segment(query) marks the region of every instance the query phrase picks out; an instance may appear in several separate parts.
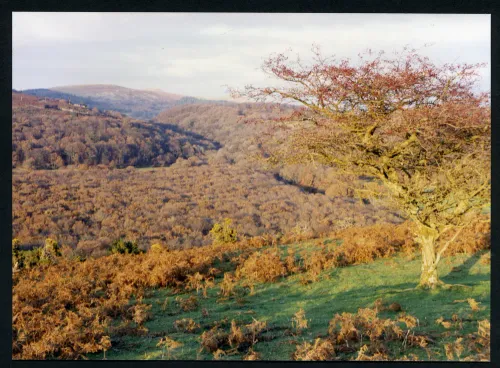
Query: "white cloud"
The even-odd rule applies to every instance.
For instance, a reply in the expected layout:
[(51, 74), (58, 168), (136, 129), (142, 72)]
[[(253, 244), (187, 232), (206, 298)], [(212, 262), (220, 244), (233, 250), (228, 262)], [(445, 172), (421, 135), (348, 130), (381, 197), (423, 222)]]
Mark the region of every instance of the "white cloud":
[[(322, 14), (149, 13), (15, 13), (13, 15), (13, 68), (14, 88), (39, 88), (68, 84), (91, 83), (113, 83), (135, 88), (162, 88), (171, 92), (212, 98), (224, 96), (224, 85), (241, 86), (248, 83), (261, 84), (270, 82), (259, 70), (262, 61), (273, 52), (282, 52), (290, 48), (307, 60), (312, 43), (319, 44), (326, 55), (334, 54), (340, 57), (354, 57), (365, 48), (393, 50), (408, 44), (418, 47), (431, 42), (433, 46), (421, 51), (438, 62), (482, 62), (490, 60), (490, 15)], [(486, 68), (482, 72), (484, 79), (482, 86), (489, 89), (490, 70)]]
[(200, 32), (201, 35), (224, 35), (228, 33), (234, 29), (224, 24), (220, 24), (222, 25), (216, 25), (201, 29)]
[(51, 13), (15, 12), (13, 15), (13, 41), (14, 45), (25, 45), (36, 44), (40, 42), (63, 42), (82, 41), (99, 36), (99, 28), (103, 26), (104, 16), (99, 13), (72, 13), (62, 17), (62, 13)]

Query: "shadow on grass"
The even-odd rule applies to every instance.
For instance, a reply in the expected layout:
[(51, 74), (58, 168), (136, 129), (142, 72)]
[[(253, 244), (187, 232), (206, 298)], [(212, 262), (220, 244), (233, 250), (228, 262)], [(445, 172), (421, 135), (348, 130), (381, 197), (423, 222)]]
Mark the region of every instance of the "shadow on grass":
[[(327, 326), (328, 322), (335, 314), (344, 312), (355, 313), (361, 308), (373, 307), (376, 300), (380, 298), (386, 303), (398, 303), (402, 306), (402, 310), (423, 319), (434, 320), (442, 314), (451, 315), (457, 308), (455, 300), (469, 297), (473, 294), (478, 298), (487, 302), (477, 289), (482, 282), (490, 280), (488, 273), (478, 273), (470, 274), (470, 270), (478, 261), (482, 254), (475, 254), (457, 267), (458, 271), (451, 272), (445, 276), (443, 281), (452, 284), (460, 284), (473, 287), (473, 289), (466, 288), (426, 290), (416, 288), (418, 281), (413, 282), (389, 281), (383, 285), (372, 285), (368, 279), (363, 286), (360, 279), (357, 285), (350, 285), (345, 290), (339, 285), (333, 285), (330, 289), (324, 281), (313, 284), (307, 291), (302, 287), (292, 285), (282, 291), (278, 288), (270, 287), (259, 291), (255, 299), (251, 302), (253, 306), (260, 305), (256, 309), (269, 315), (274, 315), (273, 321), (282, 322), (285, 317), (289, 318), (301, 308), (305, 310), (307, 316), (313, 318), (316, 324)], [(396, 312), (386, 312), (391, 315)], [(332, 281), (336, 280), (334, 275)]]
[[(369, 264), (335, 269), (327, 272), (316, 282), (309, 285), (301, 284), (299, 275), (285, 278), (275, 283), (257, 284), (254, 295), (248, 294), (223, 300), (217, 295), (218, 288), (209, 289), (209, 300), (198, 296), (200, 305), (197, 310), (171, 316), (159, 312), (160, 306), (153, 302), (157, 315), (145, 325), (151, 330), (146, 337), (127, 336), (111, 358), (141, 359), (147, 352), (154, 359), (159, 359), (159, 351), (156, 344), (161, 335), (168, 335), (184, 344), (182, 349), (177, 352), (177, 359), (196, 359), (200, 345), (199, 335), (216, 324), (228, 332), (233, 319), (238, 325), (251, 323), (255, 319), (267, 322), (266, 341), (260, 341), (257, 350), (267, 354), (264, 358), (276, 357), (287, 360), (296, 347), (284, 342), (297, 339), (286, 333), (292, 326), (292, 318), (300, 309), (304, 310), (309, 326), (299, 339), (312, 341), (318, 336), (325, 336), (331, 319), (337, 314), (357, 312), (359, 308), (373, 308), (375, 300), (381, 298), (386, 306), (397, 302), (403, 310), (385, 310), (380, 312), (379, 317), (397, 320), (402, 311), (419, 319), (416, 331), (438, 336), (447, 330), (435, 322), (440, 316), (449, 319), (454, 313), (464, 319), (462, 334), (477, 332), (477, 321), (489, 317), (489, 284), (489, 268), (477, 263), (484, 252), (469, 257), (453, 257), (453, 263), (443, 265), (443, 277), (446, 282), (471, 285), (471, 288), (461, 288), (430, 290), (416, 289), (420, 267), (418, 258), (412, 261), (400, 260), (396, 268), (392, 268), (385, 259)], [(196, 334), (187, 334), (176, 330), (173, 322), (183, 318), (191, 318), (201, 325), (201, 330)], [(455, 301), (473, 297), (485, 308), (472, 314), (468, 303)], [(176, 295), (185, 298), (196, 293), (187, 292), (168, 296), (174, 304)], [(449, 341), (440, 339), (433, 349), (443, 351), (442, 341)], [(201, 353), (201, 359), (213, 359), (211, 354)], [(208, 316), (202, 316), (201, 309), (206, 309)], [(230, 358), (241, 359), (243, 355), (235, 355)], [(452, 265), (456, 266), (452, 272), (448, 272)], [(162, 294), (161, 302), (167, 294)], [(483, 273), (470, 273), (477, 270)]]
[[(402, 310), (422, 318), (432, 316), (446, 304), (450, 304), (455, 300), (463, 296), (460, 292), (438, 291), (430, 291), (415, 289), (415, 283), (400, 283), (402, 284), (372, 287), (362, 287), (340, 292), (335, 292), (331, 294), (319, 295), (315, 293), (308, 295), (299, 292), (289, 293), (282, 299), (286, 299), (285, 303), (281, 304), (275, 293), (269, 292), (259, 293), (259, 302), (252, 302), (252, 306), (261, 314), (267, 315), (274, 324), (281, 325), (290, 325), (291, 318), (301, 307), (305, 310), (307, 318), (310, 318), (313, 325), (322, 329), (326, 329), (330, 320), (337, 314), (348, 313), (356, 313), (359, 308), (372, 308), (376, 300), (380, 298), (387, 304), (398, 303), (402, 306)], [(398, 315), (399, 311), (388, 311), (383, 313), (393, 316)]]
[[(301, 285), (299, 280), (287, 278), (273, 284), (257, 284), (255, 295), (241, 295), (244, 302), (240, 306), (236, 302), (236, 297), (229, 298), (226, 302), (201, 302), (210, 311), (211, 319), (220, 319), (231, 316), (235, 313), (251, 309), (255, 311), (256, 315), (245, 315), (249, 321), (254, 316), (266, 317), (280, 324), (288, 320), (301, 308), (318, 323), (327, 324), (334, 314), (345, 312), (355, 313), (360, 308), (373, 307), (373, 303), (380, 298), (389, 303), (395, 302), (400, 304), (407, 312), (434, 318), (435, 313), (450, 312), (457, 307), (453, 300), (467, 298), (472, 290), (468, 288), (459, 288), (451, 290), (425, 290), (417, 289), (419, 264), (410, 265), (406, 264), (396, 271), (393, 277), (384, 277), (384, 283), (380, 285), (380, 278), (376, 280), (364, 272), (350, 275), (347, 280), (340, 278), (339, 272), (348, 272), (355, 268), (336, 269), (329, 273), (330, 278), (325, 278), (307, 286)], [(458, 284), (475, 287), (491, 279), (489, 273), (469, 273), (485, 252), (481, 252), (467, 258), (450, 272), (442, 277), (443, 282), (451, 285)], [(401, 277), (401, 273), (407, 266), (412, 268), (416, 279)]]
[(473, 267), (478, 263), (481, 257), (490, 250), (483, 250), (485, 251), (480, 251), (472, 255), (468, 258), (460, 265), (454, 268), (445, 276), (441, 277), (441, 280), (446, 283), (453, 285), (457, 279), (463, 280), (466, 282), (459, 282), (464, 285), (471, 286), (475, 285), (482, 281), (490, 281), (490, 274), (481, 273), (477, 273), (471, 274), (470, 272)]

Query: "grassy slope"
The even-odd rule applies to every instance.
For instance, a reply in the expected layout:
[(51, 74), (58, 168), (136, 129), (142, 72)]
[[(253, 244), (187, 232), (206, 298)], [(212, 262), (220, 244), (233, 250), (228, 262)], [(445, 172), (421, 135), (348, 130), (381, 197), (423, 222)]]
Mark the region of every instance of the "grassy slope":
[[(159, 289), (152, 292), (144, 302), (152, 305), (152, 319), (145, 324), (149, 331), (145, 336), (112, 337), (113, 347), (107, 353), (107, 359), (161, 359), (161, 349), (155, 346), (162, 335), (167, 335), (174, 340), (182, 342), (183, 346), (173, 351), (170, 358), (187, 360), (200, 359), (212, 359), (212, 355), (204, 352), (198, 352), (201, 330), (193, 334), (176, 331), (173, 326), (174, 321), (184, 318), (191, 318), (202, 326), (203, 330), (208, 330), (214, 321), (220, 321), (227, 317), (228, 325), (233, 318), (236, 322), (250, 323), (252, 319), (265, 320), (274, 328), (264, 334), (273, 339), (256, 343), (254, 350), (262, 354), (262, 360), (290, 360), (295, 348), (294, 342), (312, 341), (316, 337), (326, 335), (329, 320), (337, 313), (348, 312), (355, 313), (359, 308), (372, 307), (375, 300), (381, 297), (385, 302), (401, 304), (403, 310), (419, 319), (419, 326), (414, 330), (428, 333), (437, 338), (436, 343), (429, 346), (432, 360), (446, 360), (444, 344), (454, 341), (458, 336), (477, 331), (477, 321), (490, 317), (490, 265), (479, 262), (480, 253), (472, 256), (460, 255), (443, 259), (440, 266), (441, 280), (451, 284), (460, 283), (471, 287), (436, 291), (424, 291), (413, 289), (419, 277), (420, 258), (409, 260), (402, 255), (365, 264), (325, 271), (318, 282), (307, 285), (300, 284), (300, 275), (294, 275), (272, 284), (260, 284), (256, 286), (254, 295), (246, 295), (239, 299), (234, 297), (224, 300), (218, 300), (219, 286), (209, 290), (207, 300), (199, 294), (200, 308), (191, 312), (179, 312), (175, 302), (177, 296), (184, 298), (197, 293), (193, 292), (173, 295), (169, 289)], [(299, 336), (290, 336), (283, 332), (291, 327), (291, 318), (301, 307), (305, 310), (310, 328)], [(462, 331), (455, 326), (448, 330), (434, 322), (441, 316), (449, 320), (454, 312), (464, 320)], [(392, 348), (394, 353), (403, 355), (411, 352), (417, 354), (420, 359), (430, 359), (422, 349), (414, 348), (403, 352), (399, 345)], [(482, 310), (473, 313), (467, 302), (453, 302), (470, 297), (481, 303)], [(394, 318), (398, 313), (388, 311), (379, 313), (382, 318)], [(451, 331), (451, 337), (439, 337), (444, 331)], [(206, 307), (209, 317), (202, 317), (201, 309)], [(242, 355), (231, 355), (225, 359), (242, 359)], [(170, 305), (165, 310), (162, 305), (167, 297)], [(102, 354), (95, 354), (90, 359), (102, 359)], [(311, 247), (305, 243), (294, 247)]]

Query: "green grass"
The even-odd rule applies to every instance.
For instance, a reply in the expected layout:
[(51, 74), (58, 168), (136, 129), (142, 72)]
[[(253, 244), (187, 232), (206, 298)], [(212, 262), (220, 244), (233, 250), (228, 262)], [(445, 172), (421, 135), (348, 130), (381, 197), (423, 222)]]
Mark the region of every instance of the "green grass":
[[(171, 289), (154, 289), (143, 302), (152, 305), (152, 319), (145, 323), (149, 333), (143, 336), (112, 336), (112, 347), (106, 354), (107, 359), (125, 360), (146, 359), (161, 359), (161, 349), (155, 346), (163, 334), (175, 340), (182, 342), (183, 346), (172, 351), (169, 358), (188, 360), (213, 358), (211, 354), (199, 352), (201, 332), (209, 329), (215, 321), (227, 321), (223, 325), (227, 330), (232, 319), (242, 323), (250, 323), (253, 318), (266, 321), (271, 328), (265, 335), (268, 341), (257, 342), (253, 349), (261, 354), (263, 360), (290, 360), (297, 342), (307, 341), (312, 342), (317, 336), (325, 336), (330, 319), (337, 313), (347, 312), (354, 313), (360, 308), (372, 307), (376, 299), (381, 298), (386, 302), (398, 302), (404, 311), (418, 318), (420, 324), (414, 330), (437, 336), (436, 343), (429, 345), (432, 360), (446, 360), (443, 344), (455, 341), (457, 337), (477, 331), (477, 321), (490, 318), (490, 265), (478, 261), (483, 252), (472, 256), (460, 255), (443, 259), (439, 268), (441, 279), (448, 284), (462, 284), (468, 286), (443, 290), (429, 291), (414, 289), (420, 274), (420, 258), (409, 260), (401, 255), (388, 259), (382, 259), (371, 263), (324, 271), (319, 281), (305, 286), (300, 283), (300, 275), (293, 275), (273, 283), (255, 285), (255, 295), (246, 295), (221, 300), (217, 294), (219, 286), (209, 290), (207, 299), (198, 294), (200, 305), (196, 311), (182, 312), (176, 307), (175, 298), (179, 296), (185, 298), (197, 292), (173, 294)], [(299, 336), (283, 333), (291, 327), (291, 318), (300, 308), (304, 309), (310, 327)], [(203, 327), (195, 334), (178, 332), (173, 327), (173, 322), (183, 318), (191, 318)], [(448, 330), (434, 322), (440, 317), (448, 319), (455, 313), (464, 320), (462, 330), (455, 326)], [(430, 359), (424, 349), (414, 348), (404, 351), (399, 342), (392, 350), (397, 356), (415, 352), (421, 359)], [(467, 302), (453, 301), (472, 298), (481, 303), (482, 310), (473, 313)], [(380, 313), (382, 318), (395, 318), (398, 313), (389, 311)], [(170, 301), (168, 309), (163, 310), (162, 305), (167, 297)], [(242, 359), (243, 355), (224, 356), (225, 359)], [(201, 313), (203, 307), (209, 312), (208, 317), (203, 317)], [(102, 359), (102, 353), (90, 356), (91, 359)], [(440, 336), (446, 331), (451, 331), (449, 338)]]

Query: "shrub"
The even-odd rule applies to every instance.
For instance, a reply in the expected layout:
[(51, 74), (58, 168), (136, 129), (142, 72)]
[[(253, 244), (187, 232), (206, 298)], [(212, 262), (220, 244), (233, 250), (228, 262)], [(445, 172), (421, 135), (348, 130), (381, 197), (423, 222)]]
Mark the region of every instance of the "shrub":
[(100, 344), (102, 348), (104, 353), (104, 357), (103, 360), (106, 360), (106, 351), (112, 346), (111, 341), (109, 336), (103, 336), (100, 341)]
[(277, 252), (267, 250), (263, 252), (255, 252), (246, 259), (242, 266), (238, 268), (238, 272), (249, 280), (253, 281), (268, 282), (276, 281), (279, 277), (287, 274), (287, 270), (284, 264), (281, 260)]
[(174, 325), (174, 328), (178, 331), (190, 333), (193, 333), (200, 328), (200, 325), (196, 323), (193, 319), (189, 318), (184, 318), (180, 320), (176, 320), (173, 325)]
[(490, 321), (485, 319), (485, 320), (478, 321), (478, 331), (475, 333), (469, 334), (464, 337), (458, 337), (455, 341), (444, 345), (446, 356), (448, 360), (458, 361), (456, 360), (465, 361), (490, 361), (491, 357), (491, 346)]
[(42, 253), (42, 248), (38, 247), (31, 250), (25, 251), (23, 251), (24, 267), (29, 268), (29, 269), (35, 267), (40, 264), (41, 257)]
[(216, 360), (221, 360), (223, 356), (225, 356), (227, 355), (225, 351), (221, 349), (217, 349), (214, 353), (213, 351), (213, 359)]
[(301, 268), (295, 255), (295, 251), (293, 248), (289, 248), (287, 257), (285, 259), (285, 263), (286, 269), (288, 274), (294, 274), (300, 272)]
[(248, 352), (244, 357), (243, 360), (250, 360), (248, 361), (255, 360), (260, 360), (261, 358), (261, 354), (255, 351), (251, 348), (250, 348)]
[[(257, 343), (258, 339), (267, 326), (266, 322), (253, 319), (252, 323), (242, 326), (238, 326), (235, 320), (231, 320), (231, 325), (229, 333), (226, 332), (217, 326), (208, 331), (205, 331), (201, 336), (201, 348), (209, 352), (216, 352), (220, 350), (220, 355), (224, 355), (230, 352), (239, 351), (246, 351), (251, 348)], [(223, 348), (228, 346), (233, 349), (224, 352)]]
[(18, 270), (24, 267), (24, 255), (22, 251), (20, 249), (20, 243), (19, 239), (15, 238), (12, 241), (12, 260), (13, 270)]
[(41, 264), (50, 264), (55, 263), (56, 259), (62, 256), (61, 249), (57, 241), (50, 238), (47, 238), (43, 247), (38, 247), (31, 250), (24, 251), (20, 249), (20, 241), (15, 238), (12, 242), (13, 270), (19, 270), (23, 268), (32, 268)]
[(346, 313), (338, 314), (330, 321), (328, 332), (332, 341), (338, 345), (342, 345), (348, 347), (354, 342), (358, 342), (367, 338), (376, 347), (378, 342), (385, 341), (399, 341), (404, 342), (411, 346), (418, 346), (425, 348), (430, 340), (427, 336), (418, 334), (414, 332), (411, 334), (405, 333), (399, 324), (404, 323), (409, 332), (418, 325), (418, 320), (414, 317), (405, 313), (402, 313), (394, 319), (379, 319), (377, 309), (364, 308), (360, 308), (356, 314)]
[(312, 361), (321, 361), (330, 360), (335, 357), (335, 353), (334, 346), (330, 341), (319, 338), (317, 338), (313, 344), (306, 342), (305, 341), (302, 345), (298, 345), (296, 351), (293, 355), (293, 360)]
[(235, 320), (231, 320), (231, 326), (230, 333), (228, 337), (229, 346), (239, 348), (237, 347), (245, 341), (245, 336), (241, 328), (237, 325)]
[(214, 278), (213, 277), (209, 277), (204, 280), (204, 284), (202, 288), (203, 288), (203, 296), (204, 298), (208, 298), (207, 292), (208, 288), (211, 288), (215, 286)]
[(45, 262), (51, 263), (55, 261), (56, 257), (60, 257), (62, 254), (58, 242), (50, 238), (45, 239), (45, 244), (41, 251), (40, 260), (40, 261)]
[(165, 250), (168, 249), (162, 245), (158, 243), (153, 243), (150, 248), (150, 252), (155, 253), (160, 253)]
[(205, 278), (203, 275), (198, 272), (196, 273), (191, 275), (187, 275), (187, 279), (186, 286), (185, 285), (186, 290), (195, 290), (198, 294), (199, 290), (203, 289), (203, 282)]
[(327, 253), (323, 250), (319, 250), (310, 252), (304, 251), (303, 255), (304, 263), (304, 267), (308, 274), (304, 275), (306, 280), (314, 282), (318, 280), (319, 276), (324, 269), (328, 268), (334, 264), (332, 259), (333, 253)]
[(201, 336), (201, 348), (208, 352), (214, 352), (216, 351), (227, 343), (228, 334), (218, 327), (216, 326), (211, 329), (211, 330), (203, 332)]
[(129, 309), (129, 313), (131, 314), (132, 318), (132, 320), (136, 323), (139, 328), (143, 327), (144, 322), (148, 321), (151, 317), (151, 313), (150, 311), (152, 307), (151, 305), (143, 304), (140, 299), (137, 304), (133, 306)]
[(165, 355), (170, 359), (171, 355), (170, 356), (171, 351), (180, 347), (184, 345), (183, 344), (170, 338), (167, 336), (160, 339), (156, 346), (162, 348), (162, 354), (161, 358), (164, 359)]
[(252, 346), (253, 345), (257, 342), (257, 339), (260, 335), (265, 330), (267, 326), (267, 322), (263, 321), (259, 321), (254, 318), (253, 317), (253, 322), (245, 326), (246, 336), (247, 334), (247, 340), (251, 338), (250, 342)]
[(118, 239), (113, 242), (110, 249), (110, 253), (113, 254), (139, 254), (143, 252), (143, 251), (139, 249), (136, 243), (131, 241), (125, 241), (122, 239)]
[(192, 296), (192, 295), (185, 299), (178, 297), (176, 299), (176, 301), (181, 309), (184, 311), (193, 311), (197, 309), (199, 305), (198, 298), (195, 296)]
[(230, 243), (235, 243), (238, 239), (238, 235), (236, 230), (232, 226), (232, 219), (226, 218), (222, 224), (216, 223), (210, 231), (210, 233), (213, 238), (215, 243), (223, 243), (221, 244)]
[(295, 331), (295, 333), (300, 334), (303, 330), (308, 328), (308, 321), (305, 317), (305, 312), (302, 308), (296, 313), (295, 313), (292, 319), (292, 326)]
[(363, 227), (353, 227), (337, 232), (337, 235), (343, 239), (342, 245), (333, 251), (337, 266), (342, 266), (350, 264), (366, 263), (371, 262), (377, 258), (385, 258), (391, 256), (400, 250), (405, 250), (408, 252), (417, 249), (412, 234), (410, 225), (407, 222), (399, 225), (387, 224), (379, 224)]
[(366, 353), (373, 353), (371, 352), (370, 352), (370, 348), (368, 345), (364, 345), (358, 350), (358, 355), (355, 360), (360, 361), (385, 361), (389, 360), (388, 356), (385, 352), (381, 352), (377, 351), (372, 354), (374, 355), (369, 355)]
[(223, 296), (223, 297), (227, 297), (233, 294), (235, 294), (236, 280), (233, 274), (229, 272), (225, 272), (224, 275), (222, 282), (220, 284), (220, 290), (219, 294)]

